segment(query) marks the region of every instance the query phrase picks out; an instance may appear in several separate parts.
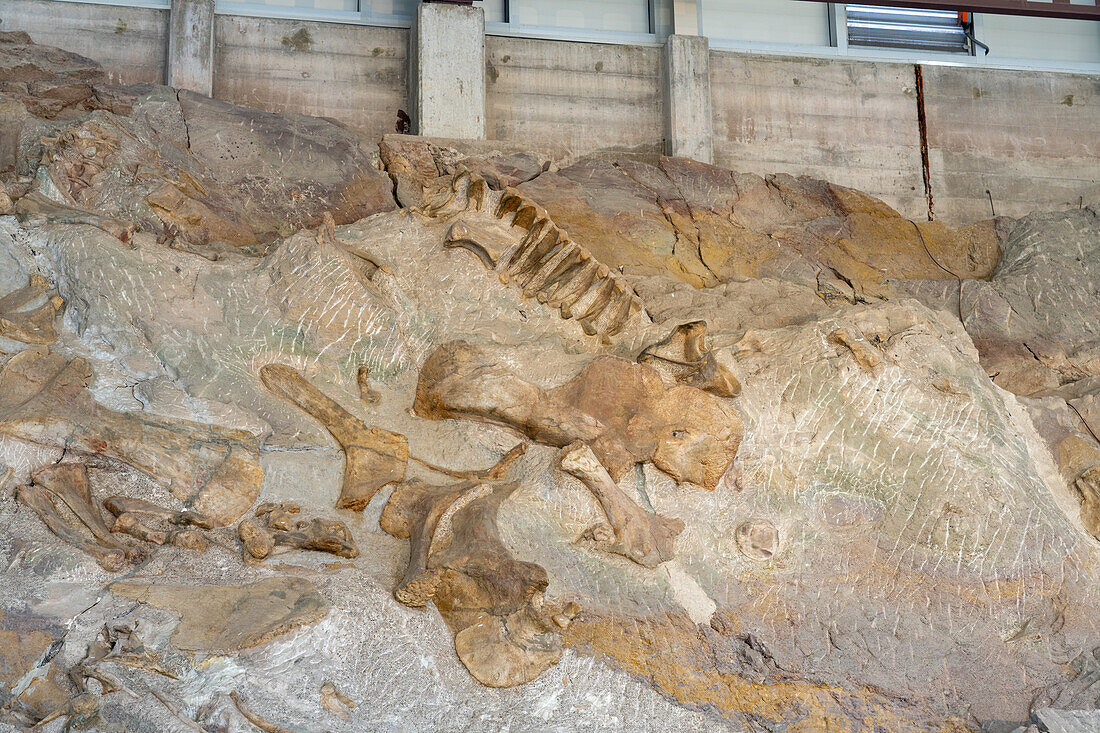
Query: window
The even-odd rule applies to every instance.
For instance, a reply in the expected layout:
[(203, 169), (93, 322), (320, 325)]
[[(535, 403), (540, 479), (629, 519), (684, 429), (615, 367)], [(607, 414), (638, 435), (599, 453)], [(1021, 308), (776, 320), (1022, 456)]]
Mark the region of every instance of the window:
[(484, 8), (486, 23), (503, 23), (516, 27), (549, 29), (558, 28), (617, 33), (652, 34), (650, 0), (523, 0), (487, 0), (474, 4)]
[(970, 53), (970, 45), (958, 11), (935, 10), (851, 4), (846, 4), (846, 21), (848, 42), (849, 46), (907, 49), (960, 53)]
[(419, 0), (218, 0), (219, 13), (237, 11), (247, 14), (249, 8), (258, 6), (279, 14), (285, 13), (292, 17), (299, 15), (297, 11), (312, 11), (306, 13), (306, 18), (314, 13), (324, 18), (325, 14), (334, 19), (361, 20), (365, 22), (377, 22), (389, 24), (408, 24), (412, 20)]

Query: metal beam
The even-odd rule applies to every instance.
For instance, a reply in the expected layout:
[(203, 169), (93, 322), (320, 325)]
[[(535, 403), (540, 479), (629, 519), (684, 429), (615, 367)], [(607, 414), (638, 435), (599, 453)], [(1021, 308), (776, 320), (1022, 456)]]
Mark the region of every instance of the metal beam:
[[(1067, 0), (1053, 0), (1053, 2), (1038, 2), (1034, 0), (959, 0), (955, 2), (946, 2), (939, 0), (862, 0), (861, 4), (975, 12), (976, 13), (1001, 14), (1100, 21), (1100, 4), (1087, 5), (1072, 4)], [(810, 2), (825, 2), (828, 0), (806, 0)]]

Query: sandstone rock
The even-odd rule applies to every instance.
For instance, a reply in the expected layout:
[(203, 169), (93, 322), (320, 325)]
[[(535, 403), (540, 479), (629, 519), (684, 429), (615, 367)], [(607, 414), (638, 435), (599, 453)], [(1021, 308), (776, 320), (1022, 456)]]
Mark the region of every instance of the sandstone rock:
[(812, 278), (815, 270), (831, 271), (854, 288), (860, 299), (890, 295), (892, 281), (902, 279), (988, 278), (999, 260), (1004, 221), (983, 222), (955, 231), (935, 222), (913, 223), (880, 202), (860, 192), (813, 179), (778, 175), (761, 178), (677, 158), (662, 158), (658, 166), (628, 161), (616, 163), (591, 158), (517, 186), (517, 190), (541, 204), (560, 226), (609, 266), (667, 272), (695, 286), (712, 286), (739, 276)]
[(250, 648), (285, 634), (305, 624), (315, 623), (327, 614), (328, 609), (313, 583), (301, 578), (275, 577), (240, 586), (210, 585), (149, 584), (136, 581), (115, 582), (108, 587), (111, 593), (179, 613), (182, 620), (170, 640), (175, 648), (188, 653), (223, 654)]
[(252, 504), (259, 492), (262, 474), (258, 458), (258, 443), (253, 435), (190, 422), (163, 422), (107, 409), (96, 402), (86, 390), (93, 376), (89, 365), (82, 357), (69, 361), (41, 346), (17, 353), (0, 370), (0, 433), (8, 437), (45, 446), (55, 446), (87, 456), (104, 456), (143, 471), (156, 480), (163, 481), (178, 499), (222, 525), (234, 521)]

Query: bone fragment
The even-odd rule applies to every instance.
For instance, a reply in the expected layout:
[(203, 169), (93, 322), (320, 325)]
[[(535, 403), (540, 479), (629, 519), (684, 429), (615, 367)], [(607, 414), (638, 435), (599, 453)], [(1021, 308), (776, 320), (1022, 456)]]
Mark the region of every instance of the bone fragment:
[(652, 568), (673, 558), (674, 540), (684, 528), (683, 522), (675, 518), (667, 518), (647, 512), (621, 490), (587, 445), (578, 441), (563, 449), (558, 462), (562, 470), (581, 480), (598, 500), (614, 533), (614, 539), (605, 546), (607, 550), (621, 555), (643, 566)]

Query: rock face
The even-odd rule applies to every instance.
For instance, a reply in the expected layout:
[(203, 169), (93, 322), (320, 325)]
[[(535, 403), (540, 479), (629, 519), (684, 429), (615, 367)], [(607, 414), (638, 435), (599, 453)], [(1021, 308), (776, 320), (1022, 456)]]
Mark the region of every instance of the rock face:
[(0, 175), (15, 216), (0, 216), (0, 634), (0, 719), (16, 728), (345, 730), (452, 729), (552, 730), (1002, 730), (1095, 718), (1100, 674), (1100, 401), (1099, 320), (1100, 215), (1087, 209), (976, 223), (956, 230), (904, 219), (868, 195), (807, 178), (749, 176), (683, 160), (567, 159), (476, 144), (387, 136), (374, 167), (370, 144), (325, 120), (260, 113), (159, 86), (102, 91), (92, 63), (12, 34), (0, 36), (0, 140), (11, 163)]

